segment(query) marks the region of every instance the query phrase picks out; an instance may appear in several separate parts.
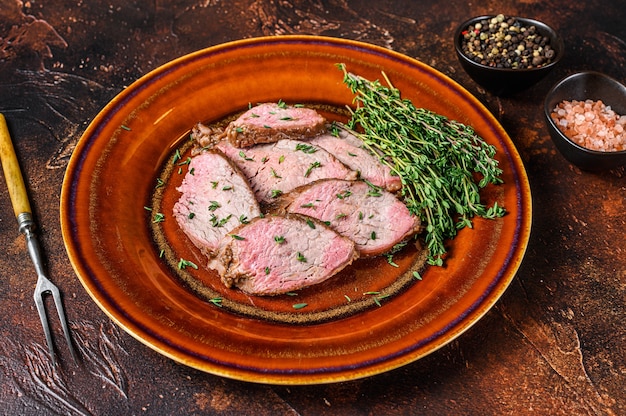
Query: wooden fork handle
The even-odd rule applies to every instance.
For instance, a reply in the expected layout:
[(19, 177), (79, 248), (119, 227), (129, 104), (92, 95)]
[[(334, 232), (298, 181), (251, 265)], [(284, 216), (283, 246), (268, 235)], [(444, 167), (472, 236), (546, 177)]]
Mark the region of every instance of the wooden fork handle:
[(26, 213), (31, 214), (31, 209), (24, 181), (17, 158), (4, 116), (0, 112), (0, 158), (15, 215), (17, 217), (21, 214)]

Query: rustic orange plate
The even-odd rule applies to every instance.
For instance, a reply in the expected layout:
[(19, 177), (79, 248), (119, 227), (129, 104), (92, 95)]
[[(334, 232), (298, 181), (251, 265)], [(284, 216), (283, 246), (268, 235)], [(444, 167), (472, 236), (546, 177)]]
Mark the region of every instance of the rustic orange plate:
[[(93, 121), (77, 144), (64, 180), (61, 203), (61, 225), (68, 254), (77, 275), (92, 298), (117, 324), (146, 345), (176, 361), (210, 373), (246, 381), (281, 384), (307, 384), (336, 382), (370, 376), (410, 363), (432, 352), (459, 336), (488, 311), (512, 281), (525, 251), (531, 227), (531, 198), (527, 178), (517, 151), (505, 131), (479, 101), (452, 80), (417, 60), (373, 45), (332, 38), (301, 36), (287, 36), (243, 40), (212, 47), (174, 60), (139, 79), (110, 102)], [(349, 71), (377, 80), (383, 70), (401, 91), (416, 104), (472, 126), (488, 142), (496, 146), (505, 184), (485, 190), (486, 203), (499, 202), (509, 211), (504, 218), (492, 221), (476, 220), (473, 229), (463, 230), (451, 244), (446, 268), (429, 267), (418, 280), (376, 305), (345, 316), (311, 323), (284, 322), (241, 314), (211, 303), (181, 283), (173, 269), (161, 257), (145, 207), (150, 203), (158, 176), (176, 148), (186, 139), (192, 126), (198, 121), (213, 122), (247, 108), (249, 103), (276, 101), (316, 103), (342, 107), (351, 103), (352, 95), (345, 85), (335, 63), (345, 63)], [(390, 266), (375, 260), (358, 263), (359, 273), (388, 280)], [(355, 293), (336, 293), (329, 284), (329, 294), (347, 302), (350, 295), (363, 296), (361, 286)], [(307, 302), (308, 292), (304, 292), (290, 303)], [(264, 299), (262, 309), (272, 311), (272, 302)], [(278, 298), (275, 307), (284, 308), (285, 298)], [(300, 313), (312, 313), (304, 307)]]

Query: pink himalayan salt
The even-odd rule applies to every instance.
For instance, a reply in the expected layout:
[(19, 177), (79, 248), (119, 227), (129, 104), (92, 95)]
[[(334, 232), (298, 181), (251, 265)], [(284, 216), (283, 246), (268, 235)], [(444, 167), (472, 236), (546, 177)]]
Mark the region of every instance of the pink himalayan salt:
[(562, 132), (575, 143), (592, 150), (603, 151), (617, 151), (626, 150), (626, 116), (621, 116), (617, 114), (600, 100), (596, 101), (591, 100), (579, 101), (575, 100), (569, 101), (564, 100), (556, 106), (551, 114), (551, 118)]

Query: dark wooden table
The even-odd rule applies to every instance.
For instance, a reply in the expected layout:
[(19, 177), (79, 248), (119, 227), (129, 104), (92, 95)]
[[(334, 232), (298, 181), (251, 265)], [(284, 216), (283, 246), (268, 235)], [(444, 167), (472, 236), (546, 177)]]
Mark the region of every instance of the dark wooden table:
[[(78, 366), (72, 363), (56, 320), (52, 320), (62, 365), (53, 371), (32, 297), (35, 279), (23, 238), (18, 232), (3, 178), (0, 188), (0, 413), (10, 415), (225, 414), (284, 415), (389, 414), (517, 415), (522, 414), (626, 415), (626, 181), (624, 168), (596, 174), (581, 171), (563, 159), (550, 140), (541, 115), (543, 97), (555, 82), (574, 71), (596, 69), (626, 83), (626, 5), (623, 1), (603, 2), (599, 0), (580, 2), (559, 0), (504, 2), (349, 0), (276, 2), (272, 0), (200, 1), (180, 0), (87, 2), (60, 0), (34, 1), (0, 0), (0, 110), (7, 119), (27, 181), (50, 276), (62, 291), (75, 342), (86, 351)], [(346, 383), (315, 386), (272, 386), (225, 379), (188, 368), (152, 351), (113, 324), (87, 295), (70, 266), (62, 240), (59, 219), (59, 194), (69, 155), (88, 123), (111, 98), (146, 72), (180, 55), (223, 42), (247, 37), (301, 33), (350, 38), (377, 44), (419, 59), (462, 84), (489, 108), (508, 132), (522, 156), (531, 184), (534, 208), (532, 234), (525, 259), (513, 283), (491, 311), (459, 339), (423, 359), (389, 373)], [(550, 24), (565, 38), (566, 58), (546, 79), (526, 91), (507, 98), (493, 96), (476, 85), (462, 70), (453, 51), (452, 36), (455, 27), (468, 17), (496, 12), (535, 18)]]

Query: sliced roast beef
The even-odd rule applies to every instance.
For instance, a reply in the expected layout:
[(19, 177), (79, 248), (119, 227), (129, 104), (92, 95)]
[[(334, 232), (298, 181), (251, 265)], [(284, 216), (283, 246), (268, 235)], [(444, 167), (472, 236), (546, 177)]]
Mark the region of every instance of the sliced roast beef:
[(182, 194), (173, 207), (174, 217), (183, 231), (200, 250), (207, 255), (212, 255), (222, 238), (234, 228), (240, 224), (260, 215), (259, 205), (245, 177), (233, 163), (219, 151), (204, 151), (191, 159), (185, 176), (182, 183), (177, 189)]
[(221, 242), (216, 254), (209, 263), (209, 267), (217, 270), (224, 284), (228, 287), (237, 287), (247, 294), (258, 295), (276, 295), (300, 289), (327, 280), (355, 260), (358, 255), (353, 243), (350, 239), (343, 237), (323, 224), (297, 215), (259, 217), (232, 230)]
[(299, 139), (312, 137), (323, 131), (326, 125), (326, 119), (313, 109), (302, 107), (284, 105), (283, 103), (263, 103), (251, 108), (229, 124), (225, 130), (226, 136), (234, 147), (247, 147), (255, 144), (275, 142), (284, 138)]
[(379, 157), (364, 147), (363, 142), (357, 137), (348, 131), (337, 126), (333, 126), (323, 133), (309, 140), (309, 142), (326, 150), (351, 169), (359, 172), (360, 177), (367, 180), (371, 183), (384, 188), (392, 192), (399, 190), (402, 186), (400, 176), (393, 175), (389, 166), (381, 162)]
[(325, 179), (303, 186), (283, 196), (275, 202), (276, 212), (285, 212), (303, 214), (323, 221), (340, 234), (354, 241), (359, 252), (364, 256), (378, 255), (387, 252), (395, 245), (417, 232), (421, 226), (419, 218), (410, 214), (406, 206), (391, 193), (364, 181), (351, 181), (332, 179)]
[(226, 141), (219, 142), (216, 147), (223, 152), (238, 165), (248, 179), (257, 198), (261, 203), (266, 204), (282, 194), (286, 193), (299, 186), (324, 178), (356, 179), (357, 174), (340, 162), (329, 153), (323, 149), (306, 142), (288, 139), (278, 140), (278, 142), (258, 145), (244, 149), (237, 148)]

